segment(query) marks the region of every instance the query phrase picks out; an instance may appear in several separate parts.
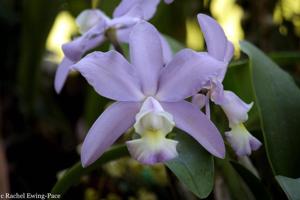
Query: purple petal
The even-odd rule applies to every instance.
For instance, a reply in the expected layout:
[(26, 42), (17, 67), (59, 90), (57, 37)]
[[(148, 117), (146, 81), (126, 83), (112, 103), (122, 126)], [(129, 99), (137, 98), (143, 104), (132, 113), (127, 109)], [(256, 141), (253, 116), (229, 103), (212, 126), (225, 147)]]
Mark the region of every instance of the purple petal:
[(233, 126), (244, 122), (247, 121), (248, 117), (248, 113), (251, 108), (252, 108), (253, 104), (253, 102), (249, 104), (247, 104), (238, 97), (237, 95), (230, 91), (226, 91), (225, 89), (224, 93), (223, 100), (222, 104), (218, 104), (221, 106), (225, 113), (229, 121), (229, 123), (230, 127), (234, 127)]
[(261, 142), (249, 133), (243, 124), (239, 124), (234, 126), (231, 128), (231, 131), (225, 132), (226, 139), (230, 145), (231, 145), (235, 152), (238, 156), (245, 156), (250, 155), (252, 151), (256, 150), (262, 145)]
[(143, 100), (144, 96), (141, 91), (139, 82), (133, 69), (133, 68), (122, 55), (115, 51), (110, 51), (105, 53), (101, 52), (94, 52), (88, 55), (82, 59), (77, 63), (73, 65), (74, 69), (78, 70), (87, 80), (94, 88), (99, 94), (108, 98), (120, 101), (138, 101)]
[(127, 147), (132, 157), (142, 163), (152, 165), (152, 164), (161, 163), (172, 159), (176, 157), (177, 157), (178, 153), (177, 152), (176, 147), (178, 143), (177, 141), (165, 138), (159, 140), (154, 143), (150, 144), (152, 143), (142, 138), (141, 139), (137, 139), (129, 141), (126, 142)]
[(211, 90), (210, 88), (211, 95), (211, 99), (215, 104), (220, 105), (225, 103), (226, 101), (226, 97), (225, 99), (223, 85), (220, 80), (214, 78), (210, 80)]
[(72, 64), (73, 66), (74, 62), (65, 57), (64, 57), (62, 61), (59, 65), (56, 71), (54, 83), (55, 91), (58, 93), (60, 93), (66, 80), (70, 70)]
[(115, 10), (114, 9), (113, 17), (119, 17), (125, 15), (131, 10), (131, 8), (137, 5), (140, 6), (142, 12), (145, 20), (148, 20), (152, 18), (156, 11), (157, 5), (159, 4), (160, 0), (122, 0), (121, 2)]
[(81, 161), (84, 168), (91, 164), (99, 158), (107, 148), (109, 148), (127, 129), (131, 127), (134, 122), (134, 118), (139, 109), (140, 105), (139, 103), (121, 102), (116, 102), (106, 109), (96, 121), (90, 129), (83, 143), (81, 151)]
[(158, 91), (156, 95), (159, 100), (166, 101), (179, 101), (186, 98), (196, 94), (207, 82), (210, 78), (216, 76), (220, 70), (224, 67), (224, 62), (221, 62), (213, 58), (206, 53), (197, 53), (189, 49), (184, 49), (177, 53), (174, 57), (161, 72), (159, 83), (159, 87)]
[(227, 41), (227, 45), (225, 53), (224, 60), (225, 62), (229, 62), (233, 56), (234, 52), (234, 47), (232, 43), (233, 42)]
[(117, 29), (116, 33), (118, 41), (124, 43), (129, 43), (129, 37), (132, 30), (132, 27), (127, 28)]
[(107, 25), (100, 24), (92, 28), (81, 36), (68, 43), (63, 45), (62, 48), (65, 55), (67, 57), (71, 60), (75, 62), (76, 62), (88, 51), (96, 47), (102, 43), (105, 39), (104, 33), (106, 26)]
[(152, 95), (156, 94), (159, 74), (161, 70), (164, 65), (162, 48), (160, 36), (159, 32), (155, 28), (154, 26), (147, 22), (141, 22), (134, 27), (130, 35), (130, 54), (131, 62), (134, 66), (140, 78), (142, 85), (143, 90), (146, 95)]
[(230, 60), (233, 54), (233, 48), (232, 44), (228, 41), (224, 32), (221, 26), (212, 18), (206, 15), (202, 14), (198, 14), (198, 21), (200, 25), (207, 45), (208, 53), (214, 57), (215, 58), (221, 61), (226, 61), (226, 62)]
[(170, 61), (172, 60), (173, 54), (169, 44), (165, 38), (160, 34), (161, 43), (162, 47), (163, 55), (164, 64), (166, 64)]
[(83, 11), (82, 11), (76, 19), (76, 23), (78, 26), (82, 34), (86, 32), (96, 25), (99, 24), (105, 24), (109, 19), (103, 12), (97, 9), (87, 9)]
[(201, 112), (199, 110), (196, 106), (190, 103), (185, 101), (180, 102), (166, 103), (162, 103), (162, 105), (165, 110), (173, 115), (176, 126), (189, 134), (201, 144), (208, 151), (215, 156), (220, 158), (224, 158), (225, 154), (225, 148), (222, 136), (221, 135), (218, 130), (212, 122)]

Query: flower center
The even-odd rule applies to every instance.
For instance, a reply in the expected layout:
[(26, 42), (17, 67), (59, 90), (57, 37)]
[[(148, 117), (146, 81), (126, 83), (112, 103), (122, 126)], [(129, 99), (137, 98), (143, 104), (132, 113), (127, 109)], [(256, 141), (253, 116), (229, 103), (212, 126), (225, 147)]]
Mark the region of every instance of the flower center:
[(173, 120), (173, 116), (169, 113), (165, 111), (157, 100), (152, 97), (148, 97), (143, 104), (140, 111), (136, 116), (136, 122), (134, 125), (135, 131), (142, 137), (135, 140), (128, 141), (127, 144), (129, 150), (132, 156), (141, 162), (147, 164), (153, 164), (159, 162), (165, 161), (173, 158), (177, 156), (176, 146), (178, 141), (171, 140), (166, 138), (166, 135), (171, 132), (175, 124)]

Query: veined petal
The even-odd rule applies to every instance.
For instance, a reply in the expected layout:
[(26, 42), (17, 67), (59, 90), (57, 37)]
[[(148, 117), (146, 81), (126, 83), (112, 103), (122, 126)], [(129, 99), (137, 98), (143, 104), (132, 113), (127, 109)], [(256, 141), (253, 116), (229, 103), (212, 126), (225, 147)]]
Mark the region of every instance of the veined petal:
[(80, 13), (76, 19), (76, 24), (78, 25), (80, 33), (83, 34), (85, 33), (97, 24), (106, 23), (109, 21), (109, 18), (101, 11), (97, 9), (86, 9)]
[(231, 128), (231, 131), (225, 132), (226, 138), (238, 156), (243, 156), (250, 155), (252, 151), (256, 150), (262, 145), (260, 141), (258, 140), (248, 132), (244, 125), (242, 123), (237, 125), (236, 125)]
[(134, 125), (135, 131), (142, 137), (139, 139), (135, 139), (126, 143), (128, 147), (129, 151), (134, 158), (143, 163), (148, 164), (154, 164), (158, 162), (163, 162), (172, 159), (177, 156), (176, 146), (178, 142), (170, 139), (166, 139), (166, 135), (171, 132), (175, 124), (173, 120), (173, 116), (169, 113), (163, 110), (163, 109), (159, 102), (152, 97), (148, 97), (144, 102), (139, 112), (136, 116), (136, 121)]
[(74, 62), (65, 57), (64, 57), (62, 61), (59, 65), (56, 71), (54, 83), (55, 91), (58, 93), (60, 93), (66, 80), (70, 70), (72, 64), (73, 66)]
[(157, 87), (160, 70), (162, 69), (164, 65), (162, 48), (161, 41), (159, 33), (154, 26), (147, 22), (141, 22), (134, 27), (130, 35), (130, 56), (132, 65), (135, 67), (141, 82), (143, 90), (145, 94), (150, 96), (155, 94), (157, 90)]
[(177, 53), (171, 61), (162, 69), (159, 81), (159, 88), (156, 96), (160, 101), (164, 101), (173, 102), (182, 100), (195, 94), (199, 92), (201, 88), (205, 85), (210, 78), (216, 76), (220, 70), (222, 70), (224, 63), (217, 60), (213, 58), (206, 53), (197, 53), (189, 49), (184, 49)]
[(212, 18), (206, 15), (202, 14), (198, 14), (198, 21), (202, 30), (207, 46), (208, 52), (211, 55), (215, 58), (221, 61), (225, 61), (225, 58), (227, 63), (231, 58), (233, 54), (233, 49), (231, 44), (227, 39), (225, 34), (221, 26)]
[(113, 16), (114, 18), (122, 16), (129, 12), (131, 8), (137, 5), (140, 6), (141, 10), (143, 13), (144, 20), (148, 20), (152, 18), (156, 11), (157, 5), (159, 4), (160, 0), (122, 0), (121, 2), (114, 11)]
[(116, 102), (106, 109), (96, 121), (90, 129), (83, 143), (81, 151), (81, 161), (84, 168), (91, 164), (99, 158), (107, 148), (109, 148), (127, 129), (131, 127), (134, 122), (134, 118), (139, 109), (140, 105), (139, 103), (121, 102)]
[(105, 53), (101, 52), (94, 52), (86, 56), (77, 63), (73, 65), (73, 68), (81, 73), (100, 95), (119, 101), (138, 101), (143, 100), (144, 96), (141, 91), (140, 85), (133, 68), (122, 55), (115, 51), (110, 51)]
[(168, 112), (173, 115), (176, 126), (184, 131), (189, 134), (197, 141), (208, 151), (215, 156), (220, 158), (224, 158), (225, 154), (225, 148), (224, 144), (223, 139), (217, 128), (215, 126), (203, 113), (199, 111), (198, 107), (190, 103), (185, 101), (179, 102), (170, 102), (166, 103), (166, 102), (161, 103), (164, 109)]
[(230, 91), (226, 91), (225, 89), (224, 94), (224, 100), (222, 104), (220, 104), (220, 105), (224, 111), (229, 121), (229, 125), (231, 128), (238, 124), (245, 122), (248, 118), (248, 113), (251, 108), (252, 108), (253, 104), (253, 102), (249, 104), (247, 104), (240, 99), (237, 95)]
[(75, 62), (76, 62), (88, 51), (96, 47), (102, 43), (105, 39), (104, 33), (107, 26), (102, 24), (98, 24), (92, 28), (81, 36), (68, 43), (64, 44), (62, 47), (64, 53), (66, 57), (71, 60)]

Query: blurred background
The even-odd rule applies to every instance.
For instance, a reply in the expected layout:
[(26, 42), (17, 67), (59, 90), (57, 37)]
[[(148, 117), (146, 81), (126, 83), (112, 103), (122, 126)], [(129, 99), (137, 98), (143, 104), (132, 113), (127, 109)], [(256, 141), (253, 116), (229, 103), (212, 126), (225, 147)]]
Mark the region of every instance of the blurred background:
[[(81, 76), (75, 72), (70, 75), (64, 88), (59, 95), (55, 93), (53, 83), (56, 69), (63, 56), (61, 45), (69, 41), (75, 36), (79, 34), (74, 19), (82, 10), (90, 8), (92, 4), (90, 0), (0, 0), (0, 45), (1, 76), (0, 127), (0, 193), (11, 192), (11, 193), (22, 192), (42, 193), (49, 192), (64, 170), (79, 161), (78, 145), (82, 142), (89, 127), (105, 108), (110, 101), (97, 95)], [(155, 16), (151, 21), (161, 32), (172, 37), (186, 46), (198, 50), (204, 50), (205, 46), (196, 17), (197, 13), (205, 13), (214, 17), (223, 27), (227, 36), (235, 45), (235, 59), (244, 59), (240, 52), (238, 42), (245, 39), (251, 42), (268, 54), (274, 57), (280, 52), (289, 54), (289, 60), (281, 59), (281, 66), (291, 74), (299, 86), (300, 74), (300, 66), (290, 61), (300, 53), (300, 0), (261, 0), (257, 1), (243, 0), (176, 0), (170, 5), (161, 3)], [(65, 195), (65, 199), (107, 199), (111, 200), (126, 199), (197, 199), (192, 194), (188, 192), (164, 166), (157, 165), (153, 167), (143, 166), (127, 157), (107, 164), (85, 177)], [(255, 163), (260, 170), (269, 171), (269, 167), (265, 157), (265, 151), (261, 149), (253, 155)], [(100, 0), (98, 7), (111, 16), (113, 10), (120, 0)], [(221, 196), (215, 191), (207, 199), (240, 199), (233, 195), (231, 189), (227, 188)], [(266, 179), (265, 184), (272, 190), (274, 199), (284, 199), (282, 192), (273, 182)], [(215, 187), (223, 187), (226, 178), (217, 173)], [(110, 46), (106, 42), (99, 50), (106, 51)], [(121, 143), (129, 136), (125, 135), (117, 141)]]

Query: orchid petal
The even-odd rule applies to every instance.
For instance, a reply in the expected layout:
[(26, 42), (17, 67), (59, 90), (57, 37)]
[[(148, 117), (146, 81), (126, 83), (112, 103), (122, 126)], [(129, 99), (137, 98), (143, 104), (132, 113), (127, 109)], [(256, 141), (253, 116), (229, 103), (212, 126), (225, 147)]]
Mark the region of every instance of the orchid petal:
[(161, 43), (162, 47), (163, 55), (164, 64), (166, 64), (170, 61), (172, 60), (173, 54), (169, 44), (165, 38), (164, 36), (160, 35)]
[(162, 103), (163, 108), (168, 112), (173, 115), (176, 126), (184, 131), (189, 134), (204, 147), (208, 151), (215, 156), (220, 158), (224, 158), (225, 154), (225, 146), (221, 135), (218, 130), (215, 126), (203, 113), (199, 111), (198, 107), (190, 103), (185, 101), (175, 102), (170, 103), (170, 102), (166, 103), (166, 102)]
[(232, 55), (232, 53), (230, 57), (230, 52), (232, 52), (233, 53), (231, 44), (227, 39), (225, 34), (221, 26), (212, 18), (206, 15), (202, 14), (198, 14), (198, 21), (200, 25), (207, 45), (208, 53), (214, 57), (215, 58), (221, 61), (229, 60), (231, 59)]
[(224, 57), (224, 61), (227, 62), (228, 62), (232, 59), (234, 52), (234, 47), (232, 43), (233, 42), (227, 41), (227, 45)]
[(94, 52), (88, 55), (82, 59), (77, 63), (72, 66), (81, 73), (100, 95), (116, 100), (121, 101), (138, 101), (143, 100), (144, 96), (141, 91), (139, 83), (132, 66), (128, 62), (122, 55), (115, 51), (110, 51), (105, 53), (101, 52)]
[(211, 86), (210, 93), (210, 97), (213, 102), (218, 105), (222, 105), (223, 104), (227, 101), (224, 95), (224, 92), (223, 85), (220, 80), (218, 80), (214, 78), (210, 80), (210, 88)]
[(110, 20), (109, 19), (104, 13), (97, 9), (88, 9), (81, 12), (76, 19), (76, 23), (78, 26), (81, 34), (85, 33), (97, 24), (101, 23), (105, 23)]
[(139, 161), (145, 164), (154, 164), (158, 162), (163, 162), (175, 158), (177, 155), (176, 146), (178, 142), (170, 139), (166, 139), (166, 135), (171, 132), (175, 124), (172, 115), (164, 110), (158, 101), (152, 97), (148, 97), (144, 102), (139, 112), (136, 116), (136, 121), (134, 125), (135, 131), (142, 137), (139, 139), (137, 139), (126, 142), (129, 151), (132, 156)]
[(102, 43), (105, 39), (104, 33), (106, 28), (106, 25), (102, 24), (98, 24), (87, 32), (85, 33), (81, 36), (68, 43), (63, 45), (62, 47), (65, 55), (67, 57), (71, 60), (75, 62), (76, 62), (88, 51), (96, 47)]
[(120, 29), (127, 28), (131, 28), (136, 24), (142, 20), (138, 18), (129, 17), (125, 16), (124, 17), (116, 18), (111, 20), (108, 24), (109, 27), (111, 28)]
[(120, 17), (126, 14), (133, 6), (138, 5), (140, 6), (142, 13), (143, 11), (144, 20), (148, 20), (152, 18), (156, 11), (157, 5), (159, 4), (160, 0), (122, 0), (121, 2), (114, 11), (113, 15), (114, 19), (116, 17)]
[(130, 35), (130, 52), (131, 62), (135, 67), (141, 82), (143, 90), (146, 95), (152, 95), (156, 94), (159, 74), (161, 70), (164, 65), (162, 48), (160, 36), (158, 32), (153, 25), (147, 22), (141, 22), (134, 27)]
[(132, 30), (132, 27), (128, 27), (130, 28), (125, 28), (117, 29), (116, 32), (117, 38), (119, 42), (125, 43), (129, 43), (129, 37)]
[(64, 57), (62, 61), (59, 65), (56, 71), (54, 83), (55, 91), (58, 93), (60, 93), (66, 80), (70, 70), (71, 65), (75, 64), (74, 63), (74, 62), (65, 57)]
[(172, 102), (181, 100), (196, 94), (207, 82), (210, 78), (217, 75), (218, 71), (222, 69), (225, 64), (213, 58), (206, 53), (197, 53), (189, 49), (184, 49), (177, 53), (171, 61), (162, 69), (160, 78), (159, 83), (159, 88), (156, 96), (159, 100), (164, 101), (168, 101)]
[(162, 139), (156, 140), (159, 142), (153, 142), (153, 143), (146, 141), (144, 140), (146, 139), (140, 138), (142, 139), (137, 139), (129, 141), (126, 142), (127, 147), (132, 157), (144, 164), (150, 164), (150, 165), (167, 161), (177, 157), (178, 154), (176, 148), (178, 141), (173, 140), (165, 138), (160, 138)]
[(223, 98), (223, 103), (221, 104), (220, 105), (224, 111), (229, 121), (229, 126), (232, 127), (236, 125), (244, 122), (247, 121), (248, 117), (248, 113), (251, 108), (252, 108), (253, 104), (253, 102), (249, 104), (247, 104), (240, 99), (237, 95), (230, 91), (226, 91), (225, 89)]
[(107, 108), (95, 122), (89, 131), (83, 143), (81, 151), (81, 161), (84, 168), (91, 164), (99, 158), (107, 148), (108, 148), (129, 128), (131, 127), (134, 122), (134, 118), (139, 109), (140, 105), (139, 103), (121, 102), (116, 102)]
[(249, 133), (243, 124), (239, 124), (232, 127), (231, 131), (225, 132), (225, 135), (227, 140), (230, 144), (238, 156), (243, 156), (250, 155), (252, 151), (256, 150), (262, 145), (260, 141), (258, 140), (253, 136)]

